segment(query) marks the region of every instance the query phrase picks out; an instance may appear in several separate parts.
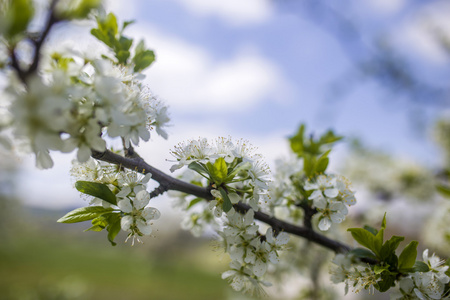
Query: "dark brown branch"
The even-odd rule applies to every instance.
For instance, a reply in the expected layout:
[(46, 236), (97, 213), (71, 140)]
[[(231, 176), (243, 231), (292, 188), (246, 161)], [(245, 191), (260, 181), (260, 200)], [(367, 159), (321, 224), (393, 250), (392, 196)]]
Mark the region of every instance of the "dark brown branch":
[[(124, 167), (144, 174), (151, 173), (154, 180), (160, 183), (160, 190), (151, 192), (157, 194), (164, 190), (173, 190), (182, 192), (209, 200), (211, 200), (212, 196), (207, 188), (203, 188), (180, 180), (172, 177), (153, 167), (148, 164), (140, 157), (130, 158), (124, 157), (107, 150), (104, 152), (99, 152), (93, 151), (92, 157), (96, 159), (114, 164), (120, 165)], [(336, 252), (339, 253), (350, 251), (351, 247), (340, 242), (333, 240), (306, 227), (294, 225), (258, 211), (259, 212), (255, 212), (254, 218), (267, 224), (277, 231), (283, 231), (306, 239)], [(251, 209), (250, 206), (240, 202), (234, 206), (237, 211), (244, 213)]]
[(49, 11), (49, 15), (45, 26), (39, 39), (35, 40), (30, 40), (34, 42), (34, 52), (33, 61), (31, 65), (25, 74), (25, 77), (28, 77), (34, 73), (35, 73), (38, 68), (40, 61), (40, 55), (41, 49), (53, 26), (60, 21), (54, 14), (54, 10), (58, 0), (53, 0), (50, 5)]
[(27, 79), (35, 73), (38, 69), (40, 63), (41, 57), (41, 49), (50, 32), (52, 27), (61, 20), (56, 17), (54, 13), (54, 10), (58, 0), (53, 0), (50, 4), (49, 14), (44, 28), (39, 38), (35, 39), (30, 37), (30, 41), (34, 44), (33, 60), (30, 66), (27, 70), (23, 70), (20, 66), (17, 56), (15, 52), (15, 46), (10, 49), (11, 67), (16, 71), (18, 76), (23, 83), (27, 85)]

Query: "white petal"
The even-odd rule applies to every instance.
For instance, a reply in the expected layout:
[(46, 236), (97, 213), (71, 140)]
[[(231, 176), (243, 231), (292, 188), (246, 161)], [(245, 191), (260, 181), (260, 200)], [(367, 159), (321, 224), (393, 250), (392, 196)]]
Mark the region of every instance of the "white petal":
[(255, 276), (260, 277), (264, 275), (264, 274), (267, 270), (267, 264), (260, 259), (257, 259), (254, 266), (253, 267), (253, 272)]
[(160, 214), (161, 215), (159, 210), (155, 208), (151, 207), (148, 207), (143, 210), (142, 215), (147, 221), (152, 220), (156, 220), (160, 218)]
[(280, 263), (278, 262), (280, 261), (278, 256), (276, 252), (277, 251), (272, 251), (268, 253), (270, 254), (268, 255), (269, 257), (270, 262), (272, 262), (274, 264)]
[(322, 218), (320, 221), (318, 226), (321, 231), (325, 231), (329, 229), (331, 225), (331, 223), (330, 219), (326, 218)]
[(315, 207), (321, 209), (325, 209), (327, 207), (328, 203), (326, 199), (322, 196), (321, 197), (314, 199), (314, 201), (313, 202)]
[(142, 190), (136, 194), (136, 197), (134, 201), (133, 202), (134, 206), (138, 209), (142, 209), (143, 208), (149, 203), (150, 199), (150, 195), (146, 190)]
[(280, 232), (276, 238), (276, 244), (279, 245), (284, 245), (288, 243), (290, 237), (289, 236), (286, 232), (281, 232), (281, 234)]
[(244, 218), (244, 225), (248, 226), (253, 222), (254, 218), (254, 211), (251, 209), (249, 209), (245, 215)]
[(53, 167), (53, 162), (50, 156), (48, 151), (39, 151), (36, 155), (36, 166), (40, 169), (48, 169)]
[(77, 160), (82, 163), (83, 162), (85, 162), (90, 158), (91, 154), (91, 149), (86, 145), (84, 144), (80, 146), (77, 152)]
[(129, 231), (131, 226), (133, 222), (133, 218), (130, 216), (123, 216), (121, 220), (121, 226), (122, 230), (127, 231)]
[(334, 198), (339, 195), (339, 190), (335, 188), (331, 189), (326, 189), (324, 192), (325, 196), (330, 198)]
[(127, 197), (126, 199), (120, 200), (117, 205), (121, 210), (123, 212), (127, 213), (131, 213), (132, 211), (132, 206), (130, 201)]
[(234, 193), (229, 193), (231, 194), (228, 194), (230, 200), (232, 204), (234, 204), (238, 203), (241, 199), (241, 198), (238, 194)]
[(137, 219), (136, 224), (140, 232), (145, 235), (149, 235), (153, 232), (152, 231), (151, 225), (144, 222), (140, 220), (138, 220)]

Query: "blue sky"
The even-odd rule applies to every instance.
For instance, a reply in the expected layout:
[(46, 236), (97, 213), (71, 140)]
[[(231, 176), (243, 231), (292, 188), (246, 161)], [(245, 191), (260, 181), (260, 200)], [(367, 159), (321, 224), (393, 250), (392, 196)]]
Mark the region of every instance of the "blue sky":
[[(170, 156), (168, 150), (179, 142), (189, 138), (227, 136), (247, 139), (258, 147), (269, 163), (277, 157), (287, 153), (285, 138), (295, 132), (301, 122), (305, 122), (310, 130), (320, 132), (330, 128), (345, 136), (360, 137), (371, 146), (429, 164), (438, 163), (437, 152), (430, 141), (424, 142), (427, 127), (420, 133), (413, 129), (411, 106), (401, 105), (375, 83), (361, 81), (345, 96), (337, 97), (329, 90), (333, 82), (344, 77), (352, 67), (351, 61), (333, 35), (303, 15), (294, 0), (244, 0), (211, 1), (207, 0), (111, 0), (108, 7), (116, 13), (121, 21), (133, 19), (137, 21), (126, 30), (131, 37), (145, 39), (146, 45), (156, 52), (157, 60), (147, 72), (146, 82), (152, 91), (169, 105), (172, 119), (168, 142), (154, 135), (151, 142), (140, 146), (141, 155), (154, 165), (168, 173)], [(450, 6), (440, 1), (431, 1), (429, 5), (417, 8), (407, 0), (368, 0), (357, 6), (355, 1), (348, 1), (349, 12), (357, 11), (362, 30), (370, 34), (389, 28), (396, 28), (390, 32), (399, 48), (417, 61), (427, 74), (447, 74), (448, 60), (442, 52), (418, 25), (422, 14), (437, 11), (435, 20), (440, 21), (444, 11), (450, 12)], [(66, 207), (81, 203), (68, 175), (73, 154), (55, 154), (56, 165), (52, 170), (44, 171), (34, 170), (34, 159), (25, 159), (23, 178), (31, 187), (42, 188), (42, 192), (24, 200), (30, 205)], [(427, 107), (425, 116), (438, 116), (441, 111)], [(65, 194), (64, 200), (54, 195)], [(52, 189), (48, 188), (53, 182), (58, 182)]]

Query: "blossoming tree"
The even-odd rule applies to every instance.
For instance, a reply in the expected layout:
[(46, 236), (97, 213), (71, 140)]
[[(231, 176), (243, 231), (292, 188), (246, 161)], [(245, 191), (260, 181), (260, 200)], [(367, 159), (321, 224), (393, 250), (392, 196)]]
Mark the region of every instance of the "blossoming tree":
[[(2, 114), (0, 142), (7, 148), (13, 140), (25, 143), (35, 155), (37, 168), (52, 168), (51, 151), (78, 152), (71, 172), (77, 179), (74, 187), (89, 199), (89, 205), (69, 212), (57, 221), (64, 223), (91, 221), (90, 231), (107, 231), (107, 237), (113, 246), (120, 230), (127, 232), (132, 245), (143, 236), (152, 234), (152, 226), (160, 217), (159, 209), (151, 206), (151, 200), (167, 192), (187, 214), (182, 226), (198, 237), (208, 227), (217, 233), (220, 247), (230, 256), (230, 269), (221, 274), (234, 290), (252, 294), (264, 294), (263, 287), (271, 284), (263, 279), (269, 267), (274, 269), (289, 249), (289, 236), (296, 236), (321, 246), (336, 254), (330, 280), (336, 283), (344, 282), (347, 289), (357, 292), (363, 289), (384, 292), (394, 287), (394, 299), (448, 299), (450, 278), (443, 260), (425, 250), (422, 260), (416, 260), (418, 242), (412, 241), (401, 251), (396, 251), (404, 237), (393, 236), (385, 241), (386, 217), (382, 221), (380, 230), (371, 227), (347, 229), (360, 247), (354, 248), (323, 234), (344, 220), (357, 199), (350, 183), (344, 176), (327, 172), (330, 152), (334, 143), (342, 138), (329, 131), (318, 138), (306, 137), (304, 125), (290, 139), (292, 158), (280, 162), (276, 171), (271, 174), (263, 158), (248, 141), (219, 137), (213, 141), (201, 138), (178, 143), (172, 150), (173, 165), (170, 171), (183, 170), (178, 179), (151, 166), (135, 152), (133, 146), (148, 141), (153, 132), (167, 139), (165, 128), (169, 121), (167, 106), (152, 95), (143, 82), (142, 71), (153, 63), (156, 55), (141, 41), (137, 43), (123, 32), (132, 22), (119, 24), (115, 15), (102, 13), (100, 0), (52, 0), (41, 32), (27, 32), (34, 15), (32, 0), (1, 0), (0, 23), (0, 66), (7, 83), (5, 100), (7, 109)], [(94, 18), (97, 26), (90, 31), (107, 50), (100, 56), (94, 57), (85, 53), (45, 51), (43, 47), (56, 24), (62, 26), (74, 20)], [(109, 150), (108, 143), (114, 139), (121, 139), (124, 148)], [(150, 192), (147, 187), (150, 179), (160, 185)], [(24, 50), (24, 45), (31, 46), (31, 50)], [(441, 187), (446, 194), (447, 187)]]

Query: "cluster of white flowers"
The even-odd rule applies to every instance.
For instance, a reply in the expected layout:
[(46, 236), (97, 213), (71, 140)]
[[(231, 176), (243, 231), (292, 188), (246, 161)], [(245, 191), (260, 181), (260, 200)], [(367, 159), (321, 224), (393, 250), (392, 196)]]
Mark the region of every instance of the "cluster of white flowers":
[(264, 237), (260, 236), (258, 232), (259, 226), (254, 223), (254, 211), (249, 209), (245, 215), (237, 213), (228, 214), (228, 221), (220, 235), (223, 240), (223, 244), (225, 252), (229, 253), (231, 260), (230, 266), (231, 270), (227, 271), (222, 274), (222, 278), (227, 279), (235, 290), (253, 293), (261, 289), (260, 284), (267, 285), (260, 278), (266, 273), (269, 263), (276, 264), (280, 261), (278, 252), (284, 249), (289, 240), (289, 235), (284, 232), (279, 232), (275, 238), (273, 228), (268, 228)]
[[(184, 227), (189, 229), (195, 234), (202, 232), (205, 224), (215, 225), (222, 224), (214, 227), (220, 238), (220, 247), (231, 257), (230, 270), (223, 273), (222, 278), (227, 280), (234, 290), (252, 294), (263, 294), (262, 286), (269, 285), (261, 279), (265, 274), (270, 263), (275, 264), (279, 262), (279, 251), (283, 250), (289, 239), (288, 233), (278, 231), (275, 235), (273, 228), (268, 228), (265, 235), (261, 235), (259, 226), (255, 222), (254, 217), (255, 211), (261, 210), (261, 203), (267, 202), (268, 197), (269, 179), (268, 167), (262, 160), (261, 154), (254, 154), (255, 149), (247, 141), (241, 140), (233, 141), (229, 138), (219, 138), (212, 142), (205, 139), (191, 140), (176, 146), (172, 153), (176, 160), (176, 164), (172, 166), (171, 171), (196, 163), (205, 166), (205, 173), (209, 172), (206, 167), (216, 164), (217, 159), (222, 158), (228, 169), (228, 175), (236, 170), (235, 177), (228, 182), (224, 182), (225, 187), (212, 185), (211, 194), (214, 198), (208, 204), (203, 206), (203, 211), (192, 213), (184, 223)], [(245, 214), (238, 212), (233, 207), (224, 214), (224, 197), (228, 198), (232, 205), (241, 202), (248, 204), (251, 208)], [(211, 182), (206, 182), (197, 176), (188, 181), (200, 182), (204, 185), (211, 185)], [(179, 200), (187, 195), (175, 194)], [(210, 217), (203, 220), (199, 220), (206, 215)]]
[(262, 155), (254, 153), (255, 149), (249, 142), (241, 139), (241, 140), (232, 141), (231, 137), (225, 138), (221, 137), (210, 143), (206, 138), (200, 138), (197, 140), (191, 140), (178, 144), (171, 153), (176, 159), (177, 164), (173, 165), (171, 169), (172, 172), (183, 167), (188, 165), (193, 162), (207, 163), (208, 162), (214, 163), (218, 157), (222, 157), (228, 163), (233, 162), (236, 158), (241, 159), (241, 163), (250, 163), (251, 165), (248, 169), (248, 174), (253, 181), (254, 186), (263, 189), (267, 189), (269, 181), (269, 169), (266, 163), (262, 159)]
[(343, 254), (337, 254), (332, 261), (333, 265), (330, 271), (331, 275), (331, 279), (333, 283), (338, 283), (345, 282), (345, 293), (347, 294), (349, 287), (352, 287), (353, 292), (357, 293), (364, 289), (370, 291), (368, 292), (374, 294), (374, 287), (380, 279), (380, 275), (377, 275), (369, 266), (365, 266), (357, 264), (353, 264), (351, 258)]
[(319, 222), (318, 226), (320, 230), (325, 231), (329, 229), (332, 223), (341, 223), (345, 218), (348, 212), (347, 206), (355, 205), (356, 201), (354, 194), (356, 193), (351, 190), (349, 181), (345, 177), (338, 175), (318, 175), (314, 181), (307, 181), (304, 186), (304, 189), (308, 191), (312, 190), (312, 192), (308, 199), (312, 200), (314, 207), (320, 212)]
[(418, 299), (422, 300), (437, 299), (450, 299), (450, 295), (444, 295), (445, 285), (450, 282), (450, 277), (445, 274), (449, 267), (450, 266), (444, 265), (445, 260), (442, 260), (434, 254), (430, 258), (428, 255), (428, 248), (423, 253), (423, 262), (427, 264), (430, 270), (427, 272), (420, 272), (412, 273), (410, 276), (402, 278), (399, 282), (399, 289), (391, 295), (391, 299)]
[(115, 208), (121, 211), (121, 227), (123, 231), (129, 232), (128, 238), (132, 238), (134, 245), (134, 240), (141, 241), (139, 237), (143, 235), (150, 235), (152, 232), (152, 220), (157, 220), (160, 216), (160, 212), (156, 208), (147, 206), (150, 200), (150, 195), (146, 190), (148, 181), (152, 178), (150, 173), (145, 175), (129, 170), (122, 170), (116, 166), (112, 166), (108, 164), (99, 162), (91, 158), (86, 163), (80, 163), (75, 161), (72, 170), (72, 175), (78, 180), (94, 182), (106, 184), (112, 192), (116, 195), (117, 201), (117, 206), (111, 204), (101, 199), (94, 197), (90, 197), (90, 205), (101, 205), (104, 207), (110, 207)]
[[(219, 158), (223, 158), (228, 165), (235, 163), (234, 168), (238, 168), (241, 166), (245, 166), (240, 174), (240, 180), (236, 180), (230, 184), (240, 188), (246, 185), (251, 187), (251, 193), (246, 193), (241, 197), (236, 194), (230, 193), (229, 196), (233, 204), (241, 201), (248, 204), (256, 211), (260, 209), (260, 203), (266, 201), (268, 196), (268, 188), (270, 180), (269, 175), (269, 168), (263, 160), (261, 155), (254, 153), (255, 149), (248, 141), (240, 140), (233, 141), (230, 137), (226, 138), (220, 137), (210, 143), (206, 138), (200, 138), (197, 140), (191, 140), (178, 144), (171, 153), (176, 158), (175, 163), (169, 170), (174, 171), (195, 162), (202, 164), (213, 163)], [(216, 216), (220, 216), (222, 212), (221, 207), (223, 200), (221, 195), (218, 190), (212, 189), (212, 195), (217, 199), (210, 207)]]
[(169, 121), (166, 107), (149, 92), (139, 81), (141, 74), (133, 72), (133, 66), (119, 66), (107, 59), (100, 58), (91, 60), (86, 57), (78, 57), (74, 51), (70, 53), (50, 53), (37, 76), (30, 78), (25, 86), (16, 80), (8, 80), (11, 84), (6, 90), (10, 99), (9, 110), (13, 122), (12, 126), (16, 137), (28, 141), (31, 150), (35, 153), (37, 166), (41, 168), (50, 168), (53, 164), (49, 151), (54, 150), (70, 152), (78, 148), (77, 159), (81, 162), (86, 162), (91, 154), (91, 149), (104, 152), (106, 145), (102, 135), (105, 131), (111, 137), (122, 137), (128, 147), (131, 142), (136, 145), (142, 140), (148, 141), (150, 137), (150, 130), (154, 128), (161, 137), (168, 138), (164, 128)]

